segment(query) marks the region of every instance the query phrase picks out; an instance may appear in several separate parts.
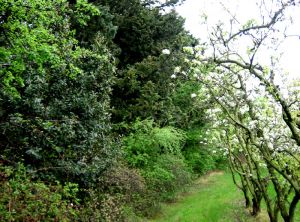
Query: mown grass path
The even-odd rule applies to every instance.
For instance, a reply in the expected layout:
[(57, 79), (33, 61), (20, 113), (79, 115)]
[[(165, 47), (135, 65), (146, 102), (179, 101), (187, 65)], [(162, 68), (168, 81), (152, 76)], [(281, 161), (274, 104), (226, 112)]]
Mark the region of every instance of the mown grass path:
[(269, 221), (263, 218), (257, 220), (250, 219), (243, 207), (242, 199), (243, 200), (241, 192), (236, 188), (232, 181), (231, 175), (229, 173), (219, 172), (211, 172), (211, 173), (197, 180), (188, 192), (180, 197), (179, 200), (174, 203), (166, 204), (163, 206), (162, 213), (150, 222), (215, 222), (256, 221)]

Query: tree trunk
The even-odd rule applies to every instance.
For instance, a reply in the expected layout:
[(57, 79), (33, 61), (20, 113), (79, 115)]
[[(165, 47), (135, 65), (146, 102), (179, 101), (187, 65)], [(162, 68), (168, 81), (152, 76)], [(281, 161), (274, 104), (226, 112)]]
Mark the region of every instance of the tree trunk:
[(251, 207), (251, 203), (248, 193), (247, 189), (243, 189), (243, 192), (245, 200), (245, 207), (247, 208)]
[(253, 216), (257, 216), (261, 211), (261, 207), (260, 206), (261, 202), (261, 198), (253, 198), (252, 201), (252, 214)]
[(300, 199), (300, 194), (298, 193), (296, 193), (290, 205), (289, 212), (288, 216), (284, 218), (284, 221), (287, 222), (293, 222), (294, 220), (294, 218), (296, 207)]

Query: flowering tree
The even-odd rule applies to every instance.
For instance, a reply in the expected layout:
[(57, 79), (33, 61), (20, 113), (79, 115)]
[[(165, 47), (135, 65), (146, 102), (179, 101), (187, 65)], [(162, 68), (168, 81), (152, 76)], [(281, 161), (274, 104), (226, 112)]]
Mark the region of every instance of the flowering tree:
[[(276, 81), (282, 72), (275, 64), (276, 56), (270, 56), (270, 68), (261, 63), (258, 55), (266, 52), (275, 53), (279, 44), (288, 37), (283, 27), (287, 22), (285, 11), (292, 7), (296, 7), (295, 1), (272, 1), (272, 3), (262, 1), (261, 5), (272, 7), (275, 11), (261, 11), (262, 18), (256, 20), (251, 20), (241, 27), (236, 17), (231, 20), (230, 29), (225, 31), (225, 24), (218, 24), (210, 36), (210, 45), (207, 51), (212, 51), (209, 55), (203, 56), (202, 50), (189, 50), (188, 53), (194, 57), (190, 62), (191, 76), (205, 86), (209, 99), (215, 101), (219, 109), (213, 113), (217, 123), (215, 127), (220, 127), (219, 140), (223, 147), (224, 154), (228, 156), (229, 161), (235, 183), (240, 187), (244, 194), (247, 206), (252, 205), (252, 212), (255, 216), (260, 210), (260, 203), (263, 198), (266, 203), (268, 213), (271, 221), (278, 221), (278, 212), (285, 221), (293, 221), (295, 209), (300, 198), (299, 160), (300, 132), (297, 123), (296, 114), (299, 109), (299, 91), (291, 88), (284, 88), (279, 86)], [(275, 196), (268, 192), (270, 188), (275, 190)], [(235, 178), (236, 174), (240, 176), (241, 184)]]

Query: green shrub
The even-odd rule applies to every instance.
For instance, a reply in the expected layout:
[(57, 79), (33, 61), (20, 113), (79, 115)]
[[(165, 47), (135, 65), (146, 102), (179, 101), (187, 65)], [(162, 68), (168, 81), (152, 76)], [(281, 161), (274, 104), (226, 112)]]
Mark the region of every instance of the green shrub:
[(167, 155), (161, 155), (157, 160), (152, 167), (147, 168), (143, 170), (142, 175), (144, 176), (147, 185), (150, 190), (155, 192), (158, 196), (158, 200), (161, 201), (170, 200), (174, 198), (175, 192), (181, 189), (185, 185), (191, 182), (191, 175), (182, 157), (178, 156), (171, 155), (165, 154)]
[(183, 154), (186, 160), (187, 164), (193, 172), (199, 175), (203, 175), (208, 171), (218, 169), (223, 169), (226, 164), (226, 161), (223, 156), (218, 153), (213, 152), (215, 144), (210, 142), (212, 137), (213, 137), (213, 133), (205, 129), (205, 127), (196, 128), (190, 129), (187, 133), (187, 138), (185, 146), (183, 149)]
[(85, 205), (82, 209), (81, 220), (84, 221), (124, 221), (128, 216), (127, 214), (131, 213), (131, 218), (136, 214), (143, 215), (140, 211), (141, 205), (140, 207), (141, 200), (147, 192), (144, 179), (140, 174), (138, 170), (128, 168), (125, 164), (119, 164), (111, 167), (104, 172), (101, 178), (99, 178), (98, 185), (95, 189), (90, 189), (85, 192), (89, 195), (88, 196), (85, 201)]
[(116, 194), (102, 193), (98, 190), (93, 189), (89, 189), (88, 192), (88, 197), (85, 201), (85, 203), (81, 208), (80, 214), (79, 221), (102, 222), (106, 222), (125, 221), (125, 215), (123, 212), (124, 203), (121, 195)]
[(212, 156), (210, 151), (206, 149), (201, 147), (198, 147), (193, 149), (191, 148), (184, 154), (185, 156), (187, 165), (191, 168), (193, 172), (197, 174), (202, 175), (209, 171), (210, 170), (216, 169), (216, 161), (213, 156)]
[[(27, 168), (39, 173), (39, 178), (50, 180), (71, 181), (86, 186), (92, 184), (111, 163), (116, 155), (116, 149), (112, 149), (110, 134), (110, 96), (114, 73), (114, 65), (113, 58), (106, 46), (105, 41), (100, 35), (90, 40), (95, 43), (87, 48), (79, 47), (72, 24), (77, 21), (83, 25), (93, 16), (101, 14), (100, 10), (86, 1), (81, 1), (73, 8), (65, 1), (29, 0), (4, 0), (0, 6), (1, 16), (8, 18), (0, 21), (0, 30), (6, 29), (6, 34), (0, 31), (0, 60), (9, 65), (0, 67), (0, 142), (1, 158), (10, 162), (25, 162)], [(47, 172), (40, 170), (47, 168)]]
[(24, 165), (18, 165), (16, 171), (9, 167), (0, 166), (0, 221), (75, 221), (78, 217), (78, 200), (76, 197), (78, 190), (77, 184), (68, 183), (64, 186), (57, 183), (56, 185), (52, 185), (39, 181), (31, 181), (25, 170)]
[(129, 135), (123, 138), (123, 150), (125, 154), (125, 157), (129, 165), (134, 167), (141, 168), (153, 165), (153, 162), (163, 154), (172, 154), (177, 155), (181, 153), (181, 149), (185, 141), (185, 136), (184, 132), (176, 128), (169, 126), (161, 128), (156, 126), (153, 120), (148, 119), (143, 121), (137, 120), (131, 127), (132, 131)]

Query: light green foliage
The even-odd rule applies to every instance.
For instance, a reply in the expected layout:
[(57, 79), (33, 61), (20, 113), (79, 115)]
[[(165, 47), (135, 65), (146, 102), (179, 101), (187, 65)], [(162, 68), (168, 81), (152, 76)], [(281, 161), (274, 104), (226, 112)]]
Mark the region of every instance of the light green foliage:
[[(41, 0), (35, 1), (4, 0), (1, 5), (0, 11), (3, 12), (1, 28), (2, 31), (0, 39), (1, 45), (0, 50), (1, 54), (2, 68), (0, 72), (1, 76), (1, 84), (6, 94), (15, 98), (20, 98), (20, 88), (24, 87), (24, 73), (26, 69), (37, 69), (40, 74), (45, 74), (46, 70), (45, 66), (49, 67), (53, 67), (57, 66), (63, 62), (65, 56), (73, 57), (74, 53), (68, 49), (77, 41), (71, 37), (73, 33), (69, 29), (68, 20), (63, 16), (66, 11), (66, 1), (45, 1)], [(60, 41), (64, 38), (69, 41)]]
[(178, 156), (170, 155), (161, 155), (159, 159), (151, 166), (148, 167), (142, 171), (142, 175), (143, 175), (146, 181), (147, 185), (150, 190), (155, 192), (154, 194), (159, 201), (166, 200), (170, 200), (174, 198), (175, 192), (183, 188), (183, 187), (191, 182), (191, 175), (182, 157)]
[(26, 171), (23, 165), (18, 165), (16, 171), (9, 167), (0, 166), (0, 220), (5, 221), (73, 221), (77, 219), (79, 214), (77, 194), (78, 190), (78, 184), (68, 183), (63, 186), (58, 183), (54, 185), (48, 184), (38, 181), (32, 181)]
[(139, 211), (144, 215), (152, 215), (159, 210), (158, 201), (169, 200), (173, 198), (176, 191), (182, 188), (191, 181), (191, 175), (189, 170), (184, 161), (184, 159), (181, 153), (186, 137), (183, 131), (170, 126), (160, 128), (154, 124), (153, 120), (138, 120), (131, 126), (131, 134), (123, 138), (123, 149), (126, 160), (130, 166), (141, 169), (141, 174), (145, 181), (145, 185), (147, 189), (145, 195), (140, 197), (139, 202), (145, 207), (140, 207)]
[(170, 126), (161, 128), (157, 127), (152, 120), (142, 120), (144, 121), (137, 120), (132, 127), (132, 133), (124, 138), (123, 139), (123, 148), (127, 160), (130, 166), (134, 166), (139, 168), (151, 165), (159, 158), (161, 154), (168, 154), (179, 155), (185, 140), (184, 132), (180, 130)]

